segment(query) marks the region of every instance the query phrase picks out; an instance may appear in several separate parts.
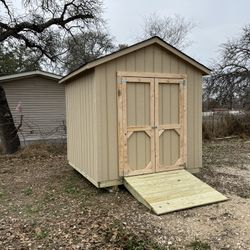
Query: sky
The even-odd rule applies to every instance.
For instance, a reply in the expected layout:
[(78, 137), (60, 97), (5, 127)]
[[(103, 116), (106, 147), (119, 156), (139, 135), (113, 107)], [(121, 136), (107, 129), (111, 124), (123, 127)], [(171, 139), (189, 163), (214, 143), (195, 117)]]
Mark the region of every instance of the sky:
[(212, 60), (216, 60), (218, 56), (220, 45), (229, 39), (240, 35), (242, 27), (250, 23), (250, 16), (249, 12), (250, 6), (250, 0), (143, 0), (104, 0), (104, 17), (107, 22), (108, 29), (115, 38), (117, 43), (123, 43), (132, 44), (136, 42), (136, 38), (141, 31), (144, 18), (152, 13), (156, 13), (161, 16), (170, 16), (179, 15), (194, 23), (195, 27), (191, 32), (188, 38), (192, 43), (184, 52), (207, 66), (211, 66)]
[[(114, 36), (116, 44), (132, 44), (137, 42), (138, 34), (142, 32), (143, 19), (153, 13), (163, 17), (178, 15), (184, 17), (186, 20), (194, 23), (195, 27), (189, 35), (188, 39), (192, 44), (184, 50), (185, 53), (209, 67), (212, 67), (212, 62), (218, 58), (220, 45), (229, 39), (240, 36), (242, 27), (250, 23), (250, 0), (103, 0), (103, 15), (107, 23), (108, 31)], [(21, 0), (13, 0), (12, 4), (15, 10), (21, 11)]]

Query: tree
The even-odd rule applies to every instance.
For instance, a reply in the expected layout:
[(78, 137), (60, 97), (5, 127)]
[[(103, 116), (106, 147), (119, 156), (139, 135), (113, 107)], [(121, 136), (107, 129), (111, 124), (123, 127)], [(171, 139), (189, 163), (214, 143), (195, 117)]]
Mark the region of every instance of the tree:
[(187, 37), (190, 32), (194, 27), (194, 24), (190, 21), (184, 20), (186, 19), (182, 17), (177, 15), (173, 17), (162, 17), (154, 13), (144, 19), (144, 22), (142, 28), (142, 34), (139, 38), (139, 40), (142, 40), (147, 39), (154, 36), (158, 36), (173, 46), (177, 47), (175, 48), (183, 49), (189, 45), (189, 43), (187, 39)]
[(244, 106), (245, 106), (245, 110), (250, 111), (250, 86), (249, 86), (246, 91), (246, 96)]
[(17, 151), (20, 146), (20, 141), (17, 133), (19, 129), (15, 127), (12, 115), (8, 105), (4, 89), (0, 86), (0, 135), (1, 141), (3, 148), (3, 153), (7, 154), (11, 154)]
[[(27, 47), (27, 52), (35, 54), (38, 62), (41, 58), (46, 58), (51, 62), (55, 62), (66, 51), (61, 45), (65, 36), (69, 35), (74, 36), (75, 32), (85, 31), (96, 25), (100, 22), (101, 4), (101, 0), (67, 0), (63, 1), (57, 0), (38, 0), (34, 1), (28, 0), (24, 0), (24, 6), (23, 13), (15, 13), (11, 0), (0, 0), (0, 43), (14, 43)], [(0, 110), (0, 139), (6, 152), (12, 153), (16, 151), (20, 144), (17, 132), (18, 130), (15, 126), (13, 120), (3, 88), (1, 86), (0, 91), (0, 99), (1, 103)], [(9, 64), (13, 63), (15, 58), (12, 52), (4, 50), (0, 52), (6, 55)], [(15, 65), (15, 69), (19, 65)]]
[(86, 32), (78, 34), (73, 37), (69, 37), (66, 41), (67, 52), (64, 56), (64, 68), (69, 72), (74, 70), (80, 66), (95, 59), (108, 53), (113, 51), (115, 47), (112, 41), (113, 39), (108, 33), (91, 31)]
[(21, 46), (12, 46), (12, 45), (8, 43), (8, 45), (4, 44), (0, 45), (0, 76), (11, 74), (28, 71), (36, 70), (41, 69), (40, 62), (41, 64), (41, 60), (38, 55), (35, 54), (24, 46), (20, 45)]
[(117, 49), (117, 50), (121, 50), (126, 48), (130, 46), (127, 44), (118, 44)]
[(242, 33), (240, 37), (236, 39), (232, 39), (225, 43), (221, 47), (221, 53), (220, 57), (218, 61), (213, 68), (211, 76), (207, 79), (205, 83), (205, 87), (206, 95), (215, 97), (222, 105), (227, 105), (231, 109), (233, 108), (233, 104), (236, 99), (242, 100), (243, 104), (246, 102), (247, 95), (250, 84), (250, 24), (242, 29)]
[(39, 0), (35, 1), (27, 0), (24, 1), (24, 13), (21, 15), (14, 13), (11, 2), (4, 0), (0, 0), (0, 4), (5, 10), (6, 14), (0, 17), (0, 42), (6, 41), (8, 39), (13, 39), (22, 43), (27, 47), (40, 54), (41, 58), (43, 56), (48, 57), (51, 61), (55, 61), (62, 52), (57, 50), (57, 48), (61, 48), (58, 44), (66, 34), (74, 35), (75, 31), (83, 30), (97, 24), (100, 20), (99, 15), (101, 11), (101, 2), (98, 0), (68, 0), (64, 1), (56, 0)]

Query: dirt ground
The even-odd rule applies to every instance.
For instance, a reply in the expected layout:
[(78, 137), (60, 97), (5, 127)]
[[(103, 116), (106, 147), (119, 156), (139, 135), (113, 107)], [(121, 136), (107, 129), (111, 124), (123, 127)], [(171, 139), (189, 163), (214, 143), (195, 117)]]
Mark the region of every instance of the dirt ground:
[(203, 168), (198, 177), (228, 196), (230, 200), (225, 202), (172, 213), (161, 216), (156, 216), (138, 202), (122, 187), (119, 192), (110, 193), (105, 190), (98, 190), (90, 183), (68, 165), (66, 161), (65, 151), (58, 147), (44, 146), (35, 146), (25, 149), (13, 156), (0, 156), (0, 249), (198, 249), (250, 249), (250, 140), (233, 139), (229, 140), (208, 142), (204, 144), (203, 155)]

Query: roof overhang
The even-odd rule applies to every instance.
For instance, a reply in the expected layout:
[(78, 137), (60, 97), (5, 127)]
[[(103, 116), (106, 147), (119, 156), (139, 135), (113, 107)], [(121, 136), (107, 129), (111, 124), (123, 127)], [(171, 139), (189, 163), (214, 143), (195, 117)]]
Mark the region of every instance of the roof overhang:
[(167, 43), (165, 41), (158, 37), (154, 37), (149, 39), (133, 45), (131, 46), (105, 56), (99, 58), (82, 66), (64, 77), (59, 81), (59, 83), (63, 83), (76, 76), (79, 74), (84, 72), (99, 65), (107, 62), (135, 51), (148, 46), (150, 45), (157, 44), (178, 57), (182, 59), (196, 68), (201, 71), (203, 75), (209, 75), (211, 71), (210, 69), (205, 66), (174, 47)]
[(24, 78), (28, 78), (36, 76), (40, 76), (41, 77), (58, 81), (62, 78), (62, 76), (56, 75), (51, 73), (38, 70), (34, 71), (32, 71), (20, 73), (9, 75), (4, 76), (0, 77), (0, 82), (7, 82), (15, 80), (23, 79)]

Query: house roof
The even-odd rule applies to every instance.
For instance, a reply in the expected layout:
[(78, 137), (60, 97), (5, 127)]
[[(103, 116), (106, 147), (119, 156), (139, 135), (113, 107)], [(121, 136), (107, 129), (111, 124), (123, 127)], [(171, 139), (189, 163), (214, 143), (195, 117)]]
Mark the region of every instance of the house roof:
[(61, 76), (47, 72), (41, 71), (39, 70), (34, 71), (25, 72), (14, 74), (2, 76), (0, 78), (0, 82), (6, 82), (10, 81), (15, 80), (26, 78), (27, 78), (35, 76), (39, 76), (50, 79), (57, 80), (57, 81), (62, 78)]
[(167, 50), (171, 52), (178, 57), (189, 63), (201, 71), (203, 75), (206, 75), (210, 74), (211, 70), (204, 65), (195, 60), (166, 42), (160, 38), (156, 36), (151, 38), (135, 44), (118, 51), (114, 52), (87, 63), (81, 66), (67, 75), (62, 78), (59, 82), (59, 83), (63, 83), (76, 76), (79, 74), (84, 72), (99, 65), (127, 54), (148, 46), (150, 45), (157, 44)]

